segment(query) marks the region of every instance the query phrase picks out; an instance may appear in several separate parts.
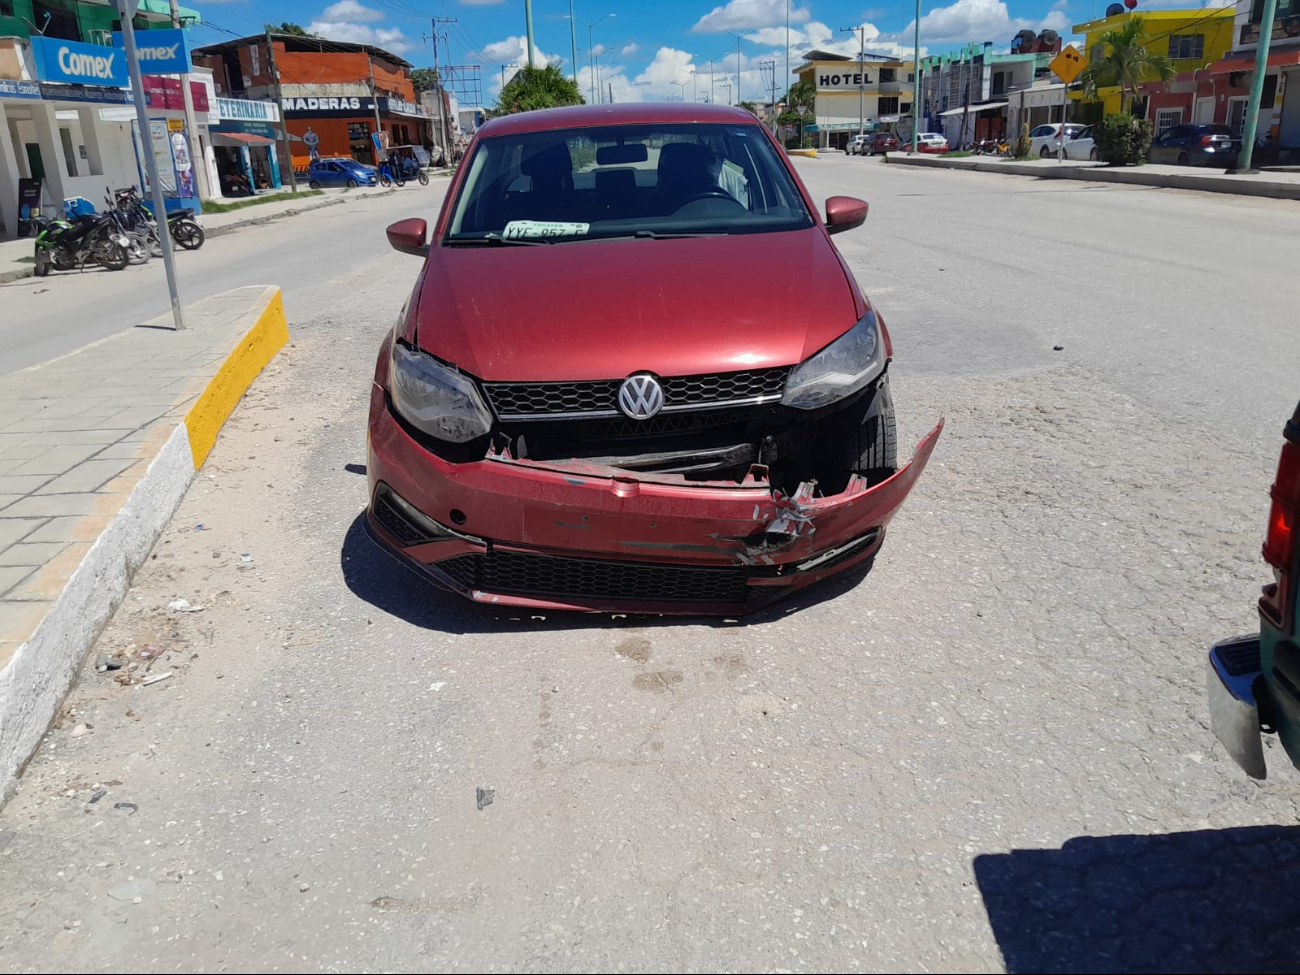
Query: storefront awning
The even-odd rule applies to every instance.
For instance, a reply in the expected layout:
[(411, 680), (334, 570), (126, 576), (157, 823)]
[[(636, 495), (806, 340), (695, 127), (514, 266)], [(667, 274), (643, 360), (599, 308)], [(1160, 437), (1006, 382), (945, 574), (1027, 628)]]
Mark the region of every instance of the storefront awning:
[(242, 132), (214, 132), (210, 134), (211, 141), (214, 146), (236, 147), (247, 146), (266, 146), (276, 144), (274, 139)]
[[(1212, 63), (1206, 70), (1211, 74), (1225, 74), (1237, 72), (1253, 71), (1256, 63), (1256, 57), (1254, 53), (1231, 57)], [(1267, 67), (1272, 68), (1293, 66), (1300, 64), (1300, 50), (1291, 50), (1274, 53), (1270, 53), (1267, 59)]]
[(938, 113), (940, 117), (944, 117), (969, 113), (974, 113), (1006, 107), (1009, 103), (1005, 101), (999, 101), (972, 105), (965, 108), (961, 107)]

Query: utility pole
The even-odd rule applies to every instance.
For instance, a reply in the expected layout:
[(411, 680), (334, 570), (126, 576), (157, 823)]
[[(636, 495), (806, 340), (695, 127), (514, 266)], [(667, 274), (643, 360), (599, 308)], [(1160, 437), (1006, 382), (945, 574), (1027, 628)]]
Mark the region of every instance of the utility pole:
[(612, 82), (608, 82), (608, 103), (613, 105), (612, 88)]
[(1233, 173), (1257, 173), (1258, 169), (1252, 168), (1254, 147), (1257, 135), (1258, 119), (1277, 5), (1277, 0), (1264, 0), (1256, 53), (1256, 60), (1243, 128), (1242, 143), (1236, 166), (1226, 172)]
[[(194, 151), (198, 144), (197, 124), (190, 85), (190, 71), (181, 72), (181, 83), (186, 130), (185, 137), (192, 167), (196, 172), (196, 187), (201, 199), (207, 199), (212, 195), (209, 183), (206, 158), (201, 158), (202, 154)], [(178, 29), (182, 27), (179, 11), (178, 0), (170, 0), (170, 14), (172, 27)]]
[(911, 151), (914, 155), (917, 151), (920, 110), (919, 99), (921, 68), (919, 52), (919, 25), (921, 14), (921, 0), (916, 0), (915, 6), (914, 29), (913, 91)]
[(275, 58), (275, 50), (269, 29), (264, 33), (268, 49), (268, 64), (274, 84), (275, 92), (275, 98), (281, 117), (280, 121), (281, 147), (285, 160), (283, 168), (288, 172), (291, 189), (294, 194), (298, 194), (298, 187), (291, 152), (291, 144), (283, 106), (282, 86)]
[(532, 0), (525, 0), (526, 26), (527, 61), (530, 72), (534, 67), (534, 37), (532, 11)]
[(380, 161), (380, 156), (383, 132), (378, 103), (378, 98), (373, 69), (373, 62), (367, 52), (369, 75), (369, 84), (376, 127), (375, 136), (372, 140), (374, 147), (376, 168)]
[(573, 0), (569, 0), (569, 16), (571, 32), (571, 46), (573, 82), (577, 83), (577, 71), (576, 24), (574, 12)]
[(124, 43), (146, 171), (149, 179), (159, 240), (161, 245), (175, 328), (178, 332), (185, 329), (174, 260), (174, 252), (158, 168), (147, 111), (133, 24), (133, 18), (138, 8), (137, 0), (116, 0), (121, 18)]
[[(458, 23), (458, 18), (435, 17), (432, 20), (433, 68), (435, 80), (435, 94), (438, 110), (438, 125), (439, 141), (443, 149), (446, 159), (450, 162), (451, 154), (451, 139), (449, 122), (446, 118), (443, 93), (444, 89), (439, 68), (438, 51), (438, 24), (453, 24)], [(447, 36), (444, 31), (443, 38), (444, 44), (447, 44)]]
[(865, 126), (864, 101), (865, 95), (865, 33), (864, 26), (841, 28), (841, 32), (856, 33), (860, 41), (860, 57), (858, 62), (860, 123), (859, 130), (859, 135), (865, 134)]

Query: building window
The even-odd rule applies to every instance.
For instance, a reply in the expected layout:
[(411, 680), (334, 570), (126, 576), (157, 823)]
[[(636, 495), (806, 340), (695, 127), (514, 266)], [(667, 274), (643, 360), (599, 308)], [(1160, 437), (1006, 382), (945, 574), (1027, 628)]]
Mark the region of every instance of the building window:
[(1169, 37), (1169, 58), (1174, 59), (1201, 59), (1204, 55), (1204, 34), (1186, 34), (1182, 35), (1174, 34)]
[(73, 142), (70, 128), (60, 127), (59, 132), (68, 177), (74, 177), (78, 176), (76, 164), (76, 153)]
[(892, 68), (884, 68), (882, 67), (879, 72), (879, 82), (892, 82), (896, 81), (896, 69)]
[(1182, 108), (1169, 108), (1167, 109), (1157, 109), (1155, 117), (1155, 135), (1158, 137), (1173, 126), (1181, 124), (1183, 112)]
[(13, 17), (15, 10), (13, 0), (0, 0), (0, 16), (7, 17)]
[(261, 75), (260, 62), (260, 48), (256, 45), (252, 45), (249, 49), (250, 55), (251, 74), (255, 78)]
[(992, 86), (991, 95), (996, 96), (1004, 94), (1006, 87), (1006, 83), (1005, 72), (995, 72), (992, 77)]
[(878, 108), (877, 110), (879, 115), (889, 115), (898, 114), (899, 110), (899, 96), (881, 96), (878, 100)]

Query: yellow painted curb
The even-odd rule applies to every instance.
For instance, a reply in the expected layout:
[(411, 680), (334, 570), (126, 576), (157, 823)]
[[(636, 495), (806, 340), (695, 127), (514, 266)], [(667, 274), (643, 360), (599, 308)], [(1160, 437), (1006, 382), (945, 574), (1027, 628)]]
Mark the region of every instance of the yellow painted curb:
[(185, 421), (195, 469), (199, 469), (215, 444), (219, 431), (247, 389), (288, 339), (288, 330), (280, 288), (268, 288), (265, 302), (255, 321), (227, 358), (186, 416)]
[(818, 158), (818, 154), (816, 149), (811, 148), (809, 149), (791, 149), (787, 150), (787, 154), (793, 156), (799, 156), (809, 158)]

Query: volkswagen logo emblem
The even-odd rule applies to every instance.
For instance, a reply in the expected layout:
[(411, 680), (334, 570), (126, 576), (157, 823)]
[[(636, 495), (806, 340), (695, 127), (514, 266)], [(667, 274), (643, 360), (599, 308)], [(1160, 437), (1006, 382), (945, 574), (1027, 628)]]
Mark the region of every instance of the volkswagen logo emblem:
[(664, 404), (663, 388), (657, 378), (647, 373), (640, 373), (629, 377), (621, 384), (618, 395), (618, 404), (623, 413), (632, 419), (643, 420), (653, 417), (661, 410)]

